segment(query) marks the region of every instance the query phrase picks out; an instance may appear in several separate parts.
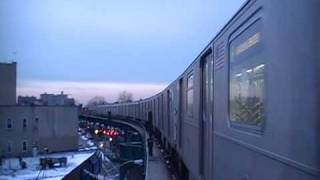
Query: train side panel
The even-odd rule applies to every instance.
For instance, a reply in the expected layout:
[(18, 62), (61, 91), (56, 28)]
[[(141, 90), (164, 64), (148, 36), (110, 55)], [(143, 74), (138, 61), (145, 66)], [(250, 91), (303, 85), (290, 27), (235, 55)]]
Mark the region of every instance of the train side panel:
[[(314, 40), (317, 35), (313, 26), (320, 26), (316, 19), (320, 5), (319, 1), (309, 0), (311, 1), (287, 0), (282, 1), (270, 0), (268, 1), (251, 1), (244, 13), (240, 13), (234, 22), (230, 24), (215, 43), (216, 49), (221, 43), (227, 48), (224, 67), (215, 71), (215, 94), (214, 139), (214, 179), (258, 179), (265, 180), (272, 179), (315, 180), (319, 178), (319, 111), (319, 99), (314, 98), (319, 96), (319, 62), (316, 58), (317, 46)], [(233, 90), (238, 87), (245, 88), (245, 75), (255, 78), (247, 80), (255, 84), (250, 84), (249, 89), (243, 90)], [(241, 101), (237, 96), (247, 97), (245, 93), (251, 94), (255, 92), (255, 96), (247, 96), (248, 102)], [(255, 106), (248, 104), (249, 101), (256, 103)], [(298, 11), (300, 15), (294, 16)], [(238, 91), (238, 95), (232, 94)]]

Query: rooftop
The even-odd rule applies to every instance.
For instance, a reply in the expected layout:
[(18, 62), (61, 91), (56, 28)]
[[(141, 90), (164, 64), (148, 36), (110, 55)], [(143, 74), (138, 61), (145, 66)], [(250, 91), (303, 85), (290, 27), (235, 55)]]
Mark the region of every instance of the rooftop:
[(52, 180), (55, 179), (61, 179), (94, 154), (91, 150), (90, 152), (75, 152), (61, 153), (51, 154), (47, 157), (67, 157), (67, 167), (58, 167), (51, 169), (44, 170), (40, 170), (39, 163), (39, 159), (44, 156), (33, 157), (23, 158), (23, 159), (27, 164), (27, 169), (21, 169), (19, 164), (19, 160), (17, 158), (5, 159), (4, 160), (2, 167), (0, 165), (0, 180), (3, 179), (9, 180), (12, 179), (26, 180), (31, 179), (39, 179), (43, 178)]

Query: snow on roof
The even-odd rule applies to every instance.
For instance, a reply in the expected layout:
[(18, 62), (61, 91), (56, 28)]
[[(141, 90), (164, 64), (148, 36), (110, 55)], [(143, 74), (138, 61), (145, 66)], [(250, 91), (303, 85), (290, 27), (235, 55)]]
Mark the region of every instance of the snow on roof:
[(45, 179), (54, 180), (61, 179), (68, 174), (74, 169), (94, 154), (94, 152), (75, 152), (61, 153), (51, 154), (47, 157), (67, 157), (67, 167), (56, 167), (52, 169), (40, 170), (39, 163), (39, 159), (44, 156), (33, 157), (23, 158), (23, 159), (27, 164), (27, 169), (22, 170), (19, 164), (19, 160), (16, 158), (8, 159), (4, 159), (3, 164), (0, 168), (0, 180), (6, 179), (7, 180), (15, 179), (24, 180), (41, 179)]

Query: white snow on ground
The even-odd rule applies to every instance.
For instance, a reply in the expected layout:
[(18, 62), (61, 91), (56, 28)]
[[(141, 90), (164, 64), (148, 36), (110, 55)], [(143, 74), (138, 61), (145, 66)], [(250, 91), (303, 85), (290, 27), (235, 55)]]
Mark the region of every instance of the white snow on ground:
[(27, 169), (21, 170), (18, 159), (5, 159), (1, 168), (0, 166), (0, 180), (9, 180), (13, 179), (30, 180), (38, 178), (41, 179), (59, 180), (69, 173), (83, 162), (93, 155), (95, 152), (71, 152), (67, 153), (63, 153), (51, 154), (47, 157), (67, 157), (67, 167), (57, 167), (53, 169), (40, 170), (39, 165), (39, 161), (40, 157), (44, 157), (45, 156), (34, 157), (22, 158), (27, 164)]
[(87, 140), (87, 145), (92, 146), (94, 146), (94, 143), (93, 142), (89, 140), (88, 142)]
[(87, 139), (88, 141), (88, 138), (84, 136), (81, 136), (81, 139), (86, 141)]
[[(79, 135), (79, 151), (86, 151), (95, 150), (98, 148), (94, 145), (96, 144), (91, 140), (89, 140), (87, 136), (89, 136), (89, 134), (85, 134), (87, 135)], [(84, 134), (83, 132), (82, 134)]]
[(88, 151), (97, 150), (97, 147), (95, 146), (91, 147), (87, 147), (79, 149), (80, 152), (84, 151)]

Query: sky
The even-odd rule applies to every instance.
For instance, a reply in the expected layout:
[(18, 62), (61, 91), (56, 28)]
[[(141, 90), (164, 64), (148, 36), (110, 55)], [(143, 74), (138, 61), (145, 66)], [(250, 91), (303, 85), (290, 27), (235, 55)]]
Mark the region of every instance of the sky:
[(0, 0), (0, 62), (18, 61), (17, 95), (39, 96), (40, 93), (59, 93), (63, 91), (73, 97), (80, 103), (85, 103), (96, 95), (105, 97), (108, 102), (116, 101), (119, 92), (125, 90), (133, 93), (135, 99), (146, 98), (159, 92), (183, 72), (186, 67), (190, 64), (236, 12), (246, 0), (125, 0)]

